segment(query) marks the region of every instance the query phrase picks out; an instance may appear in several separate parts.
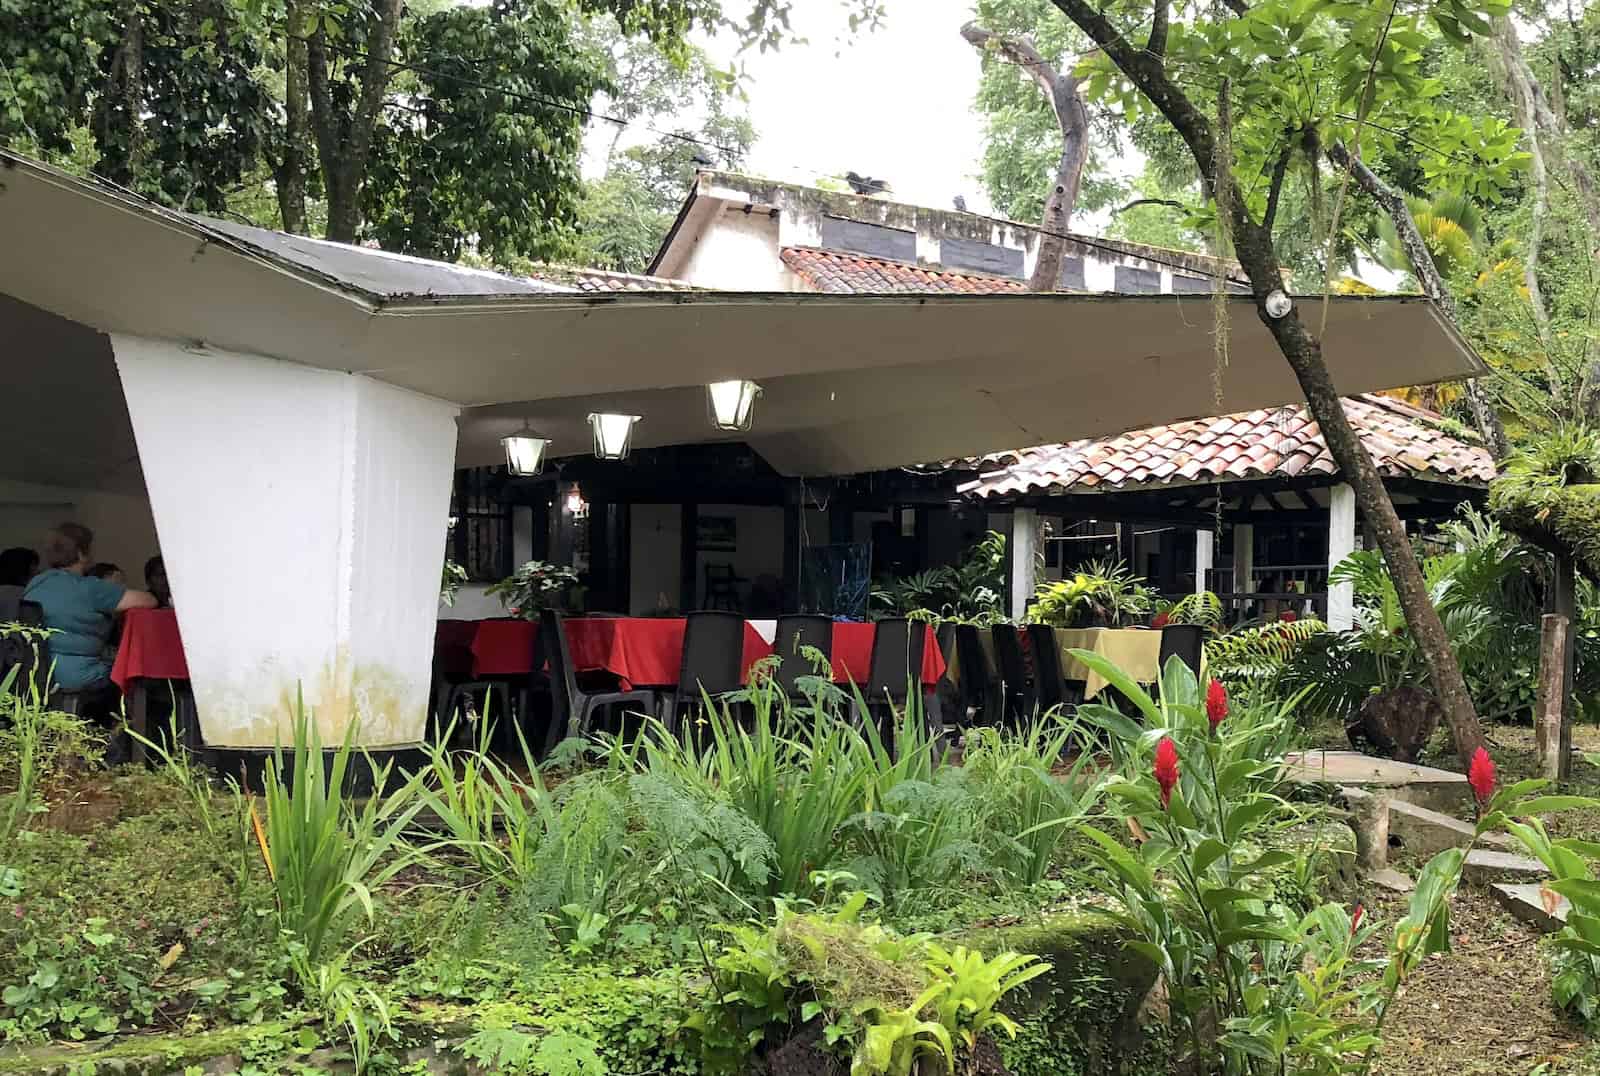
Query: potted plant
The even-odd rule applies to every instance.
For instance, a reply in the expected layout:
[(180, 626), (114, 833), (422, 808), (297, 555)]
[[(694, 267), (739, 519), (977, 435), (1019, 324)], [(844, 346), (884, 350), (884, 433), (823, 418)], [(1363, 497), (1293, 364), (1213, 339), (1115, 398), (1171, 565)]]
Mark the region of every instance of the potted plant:
[(486, 588), (486, 593), (497, 597), (510, 614), (529, 620), (536, 620), (544, 609), (570, 610), (576, 606), (580, 590), (578, 573), (572, 567), (539, 561), (529, 561), (517, 569), (511, 576)]

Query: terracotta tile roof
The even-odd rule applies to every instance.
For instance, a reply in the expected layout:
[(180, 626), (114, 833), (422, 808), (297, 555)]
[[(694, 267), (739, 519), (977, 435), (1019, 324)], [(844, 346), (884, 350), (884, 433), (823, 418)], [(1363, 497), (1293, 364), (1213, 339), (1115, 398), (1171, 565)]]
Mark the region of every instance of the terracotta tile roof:
[[(1339, 472), (1317, 425), (1302, 404), (1149, 428), (1106, 438), (1090, 439), (990, 455), (985, 462), (995, 469), (962, 487), (961, 491), (983, 497), (1023, 493), (1132, 489), (1208, 482), (1334, 475)], [(1364, 395), (1344, 399), (1345, 411), (1383, 476), (1425, 479), (1482, 486), (1496, 473), (1487, 449), (1446, 432), (1440, 416), (1389, 397)]]
[(693, 286), (683, 281), (668, 278), (565, 265), (539, 264), (530, 269), (527, 275), (533, 279), (562, 286), (586, 293), (621, 292), (680, 291), (696, 290)]
[(837, 251), (800, 247), (785, 247), (780, 254), (786, 265), (818, 292), (837, 294), (932, 293), (957, 294), (993, 294), (1026, 291), (1024, 282), (1009, 278), (970, 273), (960, 273), (938, 267), (923, 266)]

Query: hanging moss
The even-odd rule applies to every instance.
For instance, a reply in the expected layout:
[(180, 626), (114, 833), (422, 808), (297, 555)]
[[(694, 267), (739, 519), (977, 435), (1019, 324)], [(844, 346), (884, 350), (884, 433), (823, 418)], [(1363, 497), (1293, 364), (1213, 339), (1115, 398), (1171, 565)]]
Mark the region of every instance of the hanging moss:
[(1593, 580), (1600, 581), (1600, 480), (1600, 432), (1583, 427), (1568, 427), (1555, 430), (1505, 462), (1504, 475), (1491, 486), (1489, 504), (1491, 512), (1506, 528), (1526, 540), (1559, 555), (1571, 555), (1580, 571)]

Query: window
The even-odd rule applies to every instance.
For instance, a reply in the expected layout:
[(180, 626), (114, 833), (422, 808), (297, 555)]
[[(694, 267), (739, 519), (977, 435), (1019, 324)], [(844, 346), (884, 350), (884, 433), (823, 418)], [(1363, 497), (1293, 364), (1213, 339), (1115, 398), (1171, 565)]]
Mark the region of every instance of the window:
[(513, 558), (511, 513), (502, 496), (508, 477), (506, 467), (457, 469), (451, 503), (451, 528), (448, 546), (452, 558), (466, 570), (468, 580), (474, 582), (496, 582), (509, 576), (514, 569)]

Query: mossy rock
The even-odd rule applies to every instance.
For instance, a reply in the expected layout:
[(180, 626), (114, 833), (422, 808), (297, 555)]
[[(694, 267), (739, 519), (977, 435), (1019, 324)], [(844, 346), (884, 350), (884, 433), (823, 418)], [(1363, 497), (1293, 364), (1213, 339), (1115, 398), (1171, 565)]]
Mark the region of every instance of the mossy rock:
[(1109, 916), (1097, 911), (1073, 911), (1019, 924), (972, 928), (958, 940), (991, 956), (1004, 951), (1035, 955), (1052, 964), (1052, 971), (1029, 982), (1003, 1004), (1004, 1011), (1020, 1024), (1016, 1039), (997, 1035), (1004, 1064), (1016, 1076), (1148, 1076), (1169, 1071), (1165, 1027), (1145, 1017), (1145, 1004), (1159, 980), (1155, 964), (1126, 946), (1126, 931)]

